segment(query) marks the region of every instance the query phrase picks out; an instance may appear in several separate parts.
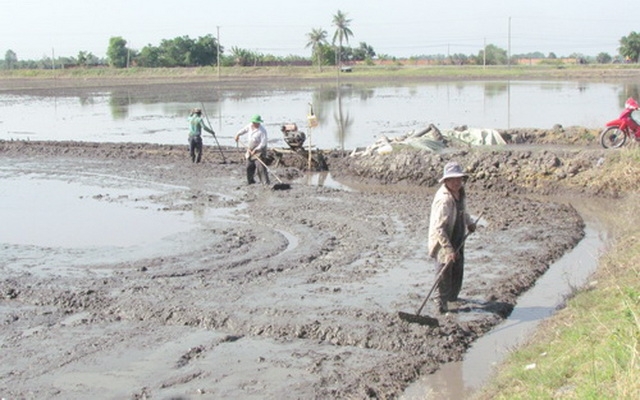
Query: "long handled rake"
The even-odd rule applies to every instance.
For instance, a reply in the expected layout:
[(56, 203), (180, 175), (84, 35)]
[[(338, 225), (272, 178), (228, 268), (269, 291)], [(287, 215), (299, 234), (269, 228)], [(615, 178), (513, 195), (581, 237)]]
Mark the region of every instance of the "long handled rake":
[[(223, 164), (226, 163), (226, 158), (223, 152), (216, 136), (215, 133), (212, 133), (223, 160)], [(201, 107), (206, 119), (209, 126), (210, 127), (212, 126), (209, 120), (208, 115), (205, 109), (204, 104), (205, 103), (201, 102)]]

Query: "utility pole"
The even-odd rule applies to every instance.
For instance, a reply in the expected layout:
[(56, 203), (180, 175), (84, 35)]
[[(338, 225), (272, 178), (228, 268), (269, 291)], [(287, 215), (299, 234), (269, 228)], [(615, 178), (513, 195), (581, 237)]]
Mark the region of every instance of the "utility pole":
[(217, 58), (216, 56), (217, 62), (217, 71), (218, 79), (220, 79), (220, 28), (221, 27), (217, 26)]
[(509, 17), (508, 22), (508, 68), (510, 68), (511, 64), (511, 17)]
[(487, 48), (486, 43), (486, 37), (484, 38), (483, 55), (483, 69), (486, 69), (486, 52)]

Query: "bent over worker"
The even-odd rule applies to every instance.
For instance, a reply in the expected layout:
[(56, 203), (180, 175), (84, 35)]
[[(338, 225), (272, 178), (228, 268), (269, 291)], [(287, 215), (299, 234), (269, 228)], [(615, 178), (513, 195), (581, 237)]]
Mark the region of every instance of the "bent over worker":
[(464, 240), (467, 228), (472, 233), (477, 227), (466, 210), (466, 195), (464, 187), (464, 180), (466, 176), (459, 164), (455, 162), (450, 162), (445, 165), (443, 176), (439, 181), (442, 185), (436, 193), (431, 206), (428, 243), (429, 255), (436, 260), (436, 277), (442, 268), (447, 268), (443, 274), (437, 288), (436, 304), (440, 313), (448, 313), (448, 302), (457, 302), (462, 285), (464, 270)]
[(203, 144), (201, 134), (203, 129), (215, 136), (215, 132), (204, 124), (202, 117), (202, 110), (198, 108), (192, 109), (192, 111), (188, 119), (189, 125), (189, 135), (188, 139), (189, 143), (189, 150), (192, 162), (199, 163), (201, 160), (203, 148)]
[(269, 185), (270, 183), (267, 170), (263, 163), (267, 153), (267, 132), (262, 124), (263, 122), (261, 116), (256, 114), (252, 117), (251, 122), (236, 133), (235, 140), (237, 143), (242, 135), (248, 134), (247, 145), (247, 150), (245, 156), (247, 161), (246, 170), (248, 184), (255, 184), (255, 174), (257, 169), (258, 178), (262, 184)]

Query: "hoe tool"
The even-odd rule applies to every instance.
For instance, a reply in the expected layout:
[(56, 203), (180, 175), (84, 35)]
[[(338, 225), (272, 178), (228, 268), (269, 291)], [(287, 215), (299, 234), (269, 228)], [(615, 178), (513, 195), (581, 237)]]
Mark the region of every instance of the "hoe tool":
[[(273, 186), (271, 190), (287, 190), (291, 188), (291, 185), (287, 183), (282, 182), (282, 181), (266, 164), (256, 153), (252, 156), (256, 160), (266, 169), (267, 173), (269, 173), (275, 177), (278, 182), (278, 183)], [(249, 156), (248, 153), (247, 156)], [(248, 150), (248, 145), (247, 148)]]
[[(399, 311), (399, 317), (408, 322), (431, 326), (439, 326), (439, 322), (437, 318), (433, 317), (420, 315), (424, 307), (442, 278), (443, 274), (450, 266), (453, 262), (449, 262), (440, 270), (433, 285), (421, 305), (418, 309), (415, 314)], [(461, 243), (456, 250), (457, 255), (464, 244), (467, 238), (472, 232), (468, 231), (465, 235)], [(473, 224), (477, 224), (483, 214), (481, 212)]]
[(291, 185), (287, 183), (283, 183), (281, 179), (263, 162), (259, 156), (255, 155), (254, 154), (255, 159), (265, 168), (267, 172), (272, 174), (276, 179), (279, 182), (273, 186), (272, 189), (275, 190), (287, 190), (291, 188)]

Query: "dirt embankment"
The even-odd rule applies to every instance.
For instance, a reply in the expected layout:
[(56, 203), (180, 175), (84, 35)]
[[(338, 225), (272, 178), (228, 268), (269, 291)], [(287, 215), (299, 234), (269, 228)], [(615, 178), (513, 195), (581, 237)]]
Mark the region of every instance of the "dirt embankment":
[(464, 166), (469, 176), (467, 185), (476, 190), (502, 193), (507, 196), (517, 194), (555, 194), (561, 197), (564, 193), (574, 195), (615, 197), (634, 189), (632, 181), (618, 182), (614, 185), (607, 181), (607, 176), (600, 176), (609, 156), (616, 155), (612, 151), (601, 148), (597, 142), (599, 131), (582, 127), (567, 127), (557, 126), (550, 130), (536, 129), (515, 129), (499, 131), (509, 145), (483, 148), (451, 147), (439, 154), (400, 146), (391, 154), (384, 154), (348, 157), (338, 153), (328, 154), (332, 176), (374, 184), (431, 187), (435, 187), (442, 173), (442, 165), (449, 160), (456, 160)]
[[(530, 139), (526, 144), (500, 149), (453, 149), (440, 155), (408, 149), (383, 156), (357, 158), (334, 152), (324, 154), (332, 177), (359, 190), (346, 190), (304, 183), (301, 157), (289, 154), (270, 167), (283, 179), (297, 178), (288, 191), (274, 191), (259, 185), (245, 185), (242, 160), (236, 149), (226, 149), (224, 164), (219, 153), (207, 147), (203, 164), (190, 164), (184, 145), (0, 142), (3, 170), (18, 176), (35, 172), (51, 179), (73, 180), (79, 177), (104, 188), (105, 194), (92, 200), (118, 203), (151, 202), (162, 213), (185, 212), (199, 216), (201, 224), (171, 240), (175, 246), (152, 248), (145, 257), (131, 257), (136, 249), (71, 249), (5, 244), (0, 284), (3, 364), (0, 368), (0, 395), (10, 398), (81, 398), (103, 396), (114, 398), (397, 398), (411, 382), (447, 361), (460, 360), (471, 343), (510, 314), (518, 295), (530, 287), (545, 270), (583, 237), (584, 222), (570, 204), (539, 201), (528, 194), (616, 195), (616, 191), (589, 183), (609, 154), (591, 145), (538, 146), (551, 132), (509, 133)], [(461, 303), (435, 327), (412, 324), (398, 318), (398, 311), (415, 311), (433, 282), (432, 266), (425, 255), (429, 202), (446, 161), (458, 159), (469, 170), (469, 212), (485, 214), (477, 233), (470, 236), (466, 249), (467, 268)], [(137, 185), (162, 184), (161, 194), (133, 194)], [(108, 196), (113, 185), (133, 193), (129, 196)], [(423, 314), (434, 315), (434, 308), (428, 304)], [(225, 215), (202, 219), (202, 215)]]

